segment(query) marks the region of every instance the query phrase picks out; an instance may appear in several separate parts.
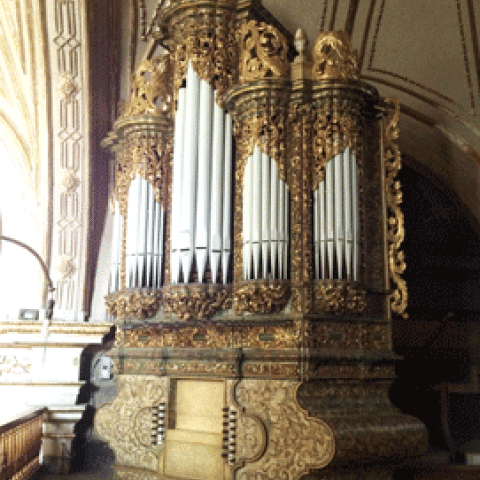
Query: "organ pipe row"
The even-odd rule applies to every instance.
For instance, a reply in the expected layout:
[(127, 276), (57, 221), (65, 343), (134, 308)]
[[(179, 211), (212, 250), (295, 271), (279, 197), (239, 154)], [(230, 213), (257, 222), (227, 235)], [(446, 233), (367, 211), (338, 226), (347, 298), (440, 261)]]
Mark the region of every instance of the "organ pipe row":
[[(310, 62), (300, 37), (296, 45), (298, 56), (291, 64), (285, 39), (273, 27), (248, 21), (240, 26), (231, 45), (228, 30), (212, 30), (211, 36), (194, 29), (172, 37), (173, 49), (157, 62), (144, 61), (136, 74), (129, 113), (119, 121), (120, 143), (124, 141), (127, 165), (130, 158), (133, 166), (122, 174), (128, 177), (128, 188), (116, 188), (110, 291), (112, 294), (124, 288), (160, 290), (165, 286), (163, 301), (181, 303), (190, 290), (175, 288), (177, 284), (217, 285), (215, 292), (231, 291), (222, 287), (235, 281), (240, 289), (243, 282), (257, 282), (255, 287), (270, 295), (270, 288), (291, 289), (296, 296), (297, 308), (306, 288), (313, 292), (328, 286), (358, 284), (381, 277), (372, 269), (359, 264), (371, 252), (380, 259), (382, 242), (388, 242), (381, 224), (384, 213), (375, 214), (367, 228), (360, 224), (360, 213), (367, 204), (380, 205), (377, 197), (384, 194), (377, 178), (359, 185), (367, 166), (371, 174), (380, 169), (377, 143), (361, 139), (376, 134), (378, 95), (374, 89), (358, 80), (358, 69), (348, 41), (343, 35), (332, 32), (318, 38)], [(156, 139), (144, 150), (145, 160), (139, 159), (129, 135)], [(215, 58), (238, 59), (223, 72)], [(241, 48), (240, 56), (220, 48)], [(384, 235), (385, 239), (369, 239), (365, 235)], [(377, 291), (388, 291), (378, 280)], [(233, 140), (233, 120), (235, 120), (236, 145)], [(143, 74), (151, 72), (149, 85)], [(197, 43), (199, 34), (205, 43)], [(147, 118), (154, 111), (154, 121)]]
[(288, 240), (289, 192), (285, 182), (279, 178), (278, 166), (275, 160), (261, 151), (256, 144), (253, 153), (248, 159), (245, 171), (243, 201), (243, 274), (244, 280), (273, 279), (287, 279), (288, 265)]
[(314, 192), (314, 240), (315, 262), (315, 279), (343, 279), (357, 281), (358, 277), (359, 233), (358, 210), (358, 175), (356, 158), (347, 146), (344, 152), (338, 154), (327, 163), (324, 181), (320, 182), (318, 187)]
[(231, 250), (232, 169), (232, 119), (216, 102), (215, 93), (212, 86), (198, 76), (190, 65), (187, 72), (186, 86), (179, 90), (177, 111), (175, 121), (175, 136), (173, 170), (172, 237), (171, 265), (172, 273), (172, 283), (189, 283), (195, 264), (197, 271), (197, 283), (206, 283), (207, 264), (210, 266), (211, 283), (227, 283), (228, 279)]

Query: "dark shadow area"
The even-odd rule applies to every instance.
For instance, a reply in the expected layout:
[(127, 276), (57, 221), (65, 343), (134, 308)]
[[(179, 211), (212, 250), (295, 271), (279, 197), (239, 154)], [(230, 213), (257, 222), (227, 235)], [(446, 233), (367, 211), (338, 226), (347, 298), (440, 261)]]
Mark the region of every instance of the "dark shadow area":
[[(405, 359), (398, 363), (396, 372), (398, 377), (391, 390), (391, 399), (401, 410), (422, 420), (428, 429), (432, 450), (448, 450), (448, 443), (441, 421), (440, 384), (471, 384), (472, 365), (477, 365), (480, 348), (480, 238), (457, 199), (441, 186), (435, 184), (411, 168), (404, 166), (399, 177), (402, 184), (406, 235), (403, 249), (405, 253), (407, 268), (404, 276), (409, 288), (409, 318), (405, 320), (394, 319), (393, 324), (393, 345), (396, 353)], [(480, 435), (480, 401), (466, 395), (450, 395), (449, 424), (456, 449)]]

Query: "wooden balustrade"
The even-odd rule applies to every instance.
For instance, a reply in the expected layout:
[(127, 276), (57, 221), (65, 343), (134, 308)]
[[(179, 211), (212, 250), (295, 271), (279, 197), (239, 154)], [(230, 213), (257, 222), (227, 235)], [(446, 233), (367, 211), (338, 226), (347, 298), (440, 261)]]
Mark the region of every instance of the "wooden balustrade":
[(40, 468), (40, 452), (42, 437), (42, 425), (46, 415), (46, 409), (40, 409), (29, 413), (21, 417), (0, 426), (0, 480), (25, 480), (32, 477), (35, 472)]

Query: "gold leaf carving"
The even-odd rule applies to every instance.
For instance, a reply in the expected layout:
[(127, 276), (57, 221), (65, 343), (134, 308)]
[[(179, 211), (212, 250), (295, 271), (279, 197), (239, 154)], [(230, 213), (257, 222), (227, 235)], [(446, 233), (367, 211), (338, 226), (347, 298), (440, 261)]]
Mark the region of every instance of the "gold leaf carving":
[(188, 66), (190, 64), (199, 77), (211, 84), (216, 92), (216, 101), (221, 106), (223, 102), (223, 95), (235, 84), (237, 73), (237, 48), (234, 35), (232, 8), (233, 4), (213, 2), (209, 4), (203, 4), (201, 9), (192, 9), (187, 16), (178, 15), (172, 23), (175, 38), (174, 61), (175, 70), (174, 77), (175, 96), (186, 77)]
[(164, 313), (168, 314), (172, 314), (183, 320), (200, 319), (206, 319), (210, 318), (220, 310), (225, 310), (231, 308), (232, 304), (232, 300), (231, 289), (228, 287), (212, 285), (172, 285), (164, 288), (163, 293), (163, 305)]
[(243, 312), (254, 313), (268, 313), (279, 312), (285, 308), (290, 297), (290, 287), (289, 282), (283, 281), (249, 281), (237, 287), (235, 291), (235, 311), (239, 314)]
[(151, 432), (151, 425), (146, 421), (145, 412), (161, 402), (166, 402), (167, 392), (167, 378), (159, 378), (154, 376), (140, 375), (119, 375), (118, 380), (118, 395), (112, 402), (101, 407), (97, 412), (95, 418), (96, 431), (109, 445), (114, 451), (117, 465), (128, 467), (134, 467), (157, 471), (163, 446), (148, 445), (146, 440)]
[(267, 78), (283, 78), (288, 76), (289, 64), (287, 59), (288, 47), (286, 39), (276, 28), (263, 22), (259, 24), (254, 20), (243, 24), (238, 34), (240, 46), (240, 62), (239, 75), (241, 83)]
[(118, 319), (131, 318), (139, 320), (153, 316), (157, 311), (159, 307), (161, 298), (160, 292), (144, 290), (130, 290), (124, 289), (109, 295), (105, 297), (107, 312)]
[(314, 45), (313, 52), (313, 77), (315, 80), (336, 79), (358, 79), (359, 73), (358, 63), (356, 53), (352, 50), (349, 38), (347, 32), (341, 31), (331, 32), (322, 33), (317, 39)]
[(162, 113), (166, 114), (170, 112), (172, 99), (172, 70), (169, 55), (164, 55), (153, 60), (145, 60), (140, 63), (133, 74), (130, 97), (123, 113), (125, 117), (144, 114), (150, 114), (157, 115)]
[(314, 134), (313, 147), (315, 159), (313, 177), (313, 189), (318, 188), (318, 183), (324, 180), (326, 164), (336, 155), (343, 152), (347, 147), (351, 147), (351, 153), (356, 155), (359, 149), (360, 143), (359, 127), (358, 122), (351, 112), (336, 105), (334, 110), (332, 105), (327, 105), (327, 109), (318, 112), (314, 122)]
[(408, 290), (405, 280), (401, 277), (406, 267), (404, 253), (401, 249), (405, 234), (403, 213), (401, 209), (402, 197), (401, 184), (396, 178), (402, 164), (401, 153), (396, 141), (399, 135), (398, 123), (400, 114), (400, 107), (397, 99), (385, 99), (387, 104), (392, 104), (394, 108), (383, 129), (383, 145), (386, 176), (385, 194), (388, 213), (388, 229), (387, 233), (388, 245), (388, 262), (390, 278), (395, 285), (391, 298), (391, 308), (392, 312), (405, 318), (409, 318), (406, 312), (408, 301)]
[(301, 383), (284, 380), (260, 380), (244, 379), (236, 387), (236, 399), (246, 412), (251, 412), (258, 416), (268, 429), (268, 441), (265, 452), (258, 461), (246, 465), (238, 470), (236, 478), (240, 480), (277, 480), (281, 478), (292, 480), (297, 480), (313, 469), (325, 468), (333, 458), (335, 450), (335, 441), (334, 434), (330, 427), (320, 419), (310, 417), (299, 405), (296, 398), (297, 390)]
[(315, 293), (315, 302), (316, 310), (324, 312), (336, 314), (336, 315), (349, 313), (352, 314), (359, 314), (363, 312), (366, 307), (366, 292), (355, 284), (343, 281), (315, 281), (314, 289)]

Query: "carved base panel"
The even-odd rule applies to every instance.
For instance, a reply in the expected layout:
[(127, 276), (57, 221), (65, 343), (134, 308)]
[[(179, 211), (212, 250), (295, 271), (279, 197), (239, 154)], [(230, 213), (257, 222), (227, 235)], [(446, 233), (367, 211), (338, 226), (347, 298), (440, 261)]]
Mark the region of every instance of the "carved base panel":
[[(303, 383), (294, 379), (248, 378), (211, 376), (197, 377), (185, 374), (180, 375), (160, 376), (140, 374), (118, 376), (118, 394), (114, 401), (98, 409), (95, 423), (98, 433), (114, 451), (116, 459), (116, 474), (119, 479), (155, 480), (172, 478), (190, 480), (293, 480), (318, 478), (325, 479), (391, 479), (378, 465), (387, 461), (396, 461), (408, 455), (421, 453), (426, 443), (425, 429), (420, 422), (397, 411), (388, 401), (389, 380), (366, 381), (333, 379)], [(352, 472), (363, 472), (359, 462), (378, 463), (368, 468), (368, 475), (354, 477)]]

